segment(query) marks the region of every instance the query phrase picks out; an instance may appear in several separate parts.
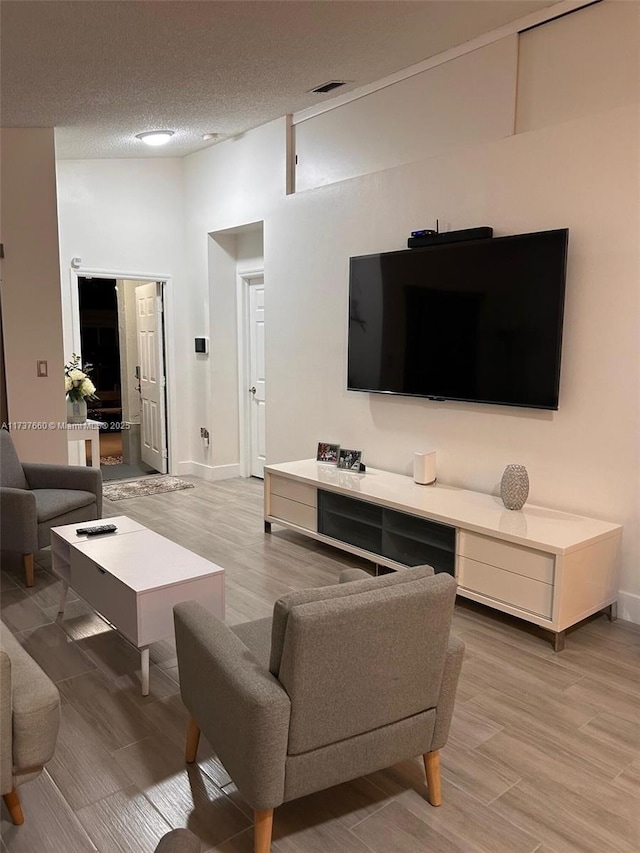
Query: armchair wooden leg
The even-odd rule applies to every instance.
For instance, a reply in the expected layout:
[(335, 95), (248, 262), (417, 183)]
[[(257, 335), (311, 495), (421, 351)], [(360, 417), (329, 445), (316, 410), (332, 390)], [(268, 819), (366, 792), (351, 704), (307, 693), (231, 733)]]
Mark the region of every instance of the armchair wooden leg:
[(25, 572), (26, 579), (26, 583), (27, 587), (32, 587), (34, 584), (34, 559), (33, 554), (23, 554), (23, 565)]
[(187, 727), (185, 758), (187, 763), (194, 763), (196, 760), (200, 734), (200, 729), (192, 716), (190, 716)]
[(273, 809), (267, 810), (254, 810), (254, 853), (269, 853), (271, 848), (271, 844), (273, 821)]
[(428, 800), (432, 806), (438, 806), (442, 804), (440, 769), (440, 759), (439, 750), (424, 754), (424, 762), (427, 780), (428, 796)]
[(14, 788), (12, 791), (2, 796), (4, 800), (12, 821), (16, 825), (22, 825), (24, 822), (24, 818), (18, 794)]

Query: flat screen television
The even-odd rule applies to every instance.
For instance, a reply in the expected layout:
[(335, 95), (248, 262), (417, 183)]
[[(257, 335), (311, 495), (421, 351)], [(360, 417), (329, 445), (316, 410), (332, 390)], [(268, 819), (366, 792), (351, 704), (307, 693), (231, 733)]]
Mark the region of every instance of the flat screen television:
[(568, 228), (535, 233), (446, 244), (350, 258), (347, 389), (363, 391), (554, 410), (558, 408)]

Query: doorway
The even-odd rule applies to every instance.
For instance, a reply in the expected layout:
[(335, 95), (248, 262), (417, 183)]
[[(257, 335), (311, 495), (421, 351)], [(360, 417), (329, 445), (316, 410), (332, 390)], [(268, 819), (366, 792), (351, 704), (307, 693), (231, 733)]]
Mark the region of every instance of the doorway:
[(163, 317), (164, 283), (92, 275), (77, 275), (77, 288), (80, 348), (73, 348), (81, 354), (82, 362), (91, 364), (97, 399), (89, 403), (89, 419), (100, 421), (100, 465), (104, 481), (127, 479), (167, 472), (167, 444), (164, 327)]
[(241, 469), (244, 476), (264, 477), (264, 467), (266, 460), (266, 416), (265, 297), (264, 274), (260, 272), (241, 275), (240, 280), (240, 315), (241, 323), (240, 346), (240, 419), (242, 456)]

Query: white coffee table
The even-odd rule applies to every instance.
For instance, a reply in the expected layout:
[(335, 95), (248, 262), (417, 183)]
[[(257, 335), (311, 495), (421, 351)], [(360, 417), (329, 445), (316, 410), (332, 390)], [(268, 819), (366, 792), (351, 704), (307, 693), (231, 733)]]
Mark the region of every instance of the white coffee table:
[[(149, 645), (174, 634), (173, 605), (188, 600), (197, 600), (219, 618), (224, 618), (224, 569), (123, 515), (94, 522), (74, 524), (51, 528), (52, 570), (64, 582), (59, 611), (63, 614), (69, 586), (141, 652), (142, 695), (149, 694)], [(117, 532), (90, 537), (75, 533), (79, 527), (110, 523), (117, 525)]]

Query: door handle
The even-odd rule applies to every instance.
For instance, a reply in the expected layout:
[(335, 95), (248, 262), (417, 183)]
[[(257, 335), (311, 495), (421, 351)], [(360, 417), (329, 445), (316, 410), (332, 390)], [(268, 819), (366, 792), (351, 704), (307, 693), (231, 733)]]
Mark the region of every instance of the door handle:
[(256, 394), (257, 390), (255, 386), (252, 386), (249, 390), (250, 393), (254, 395)]

